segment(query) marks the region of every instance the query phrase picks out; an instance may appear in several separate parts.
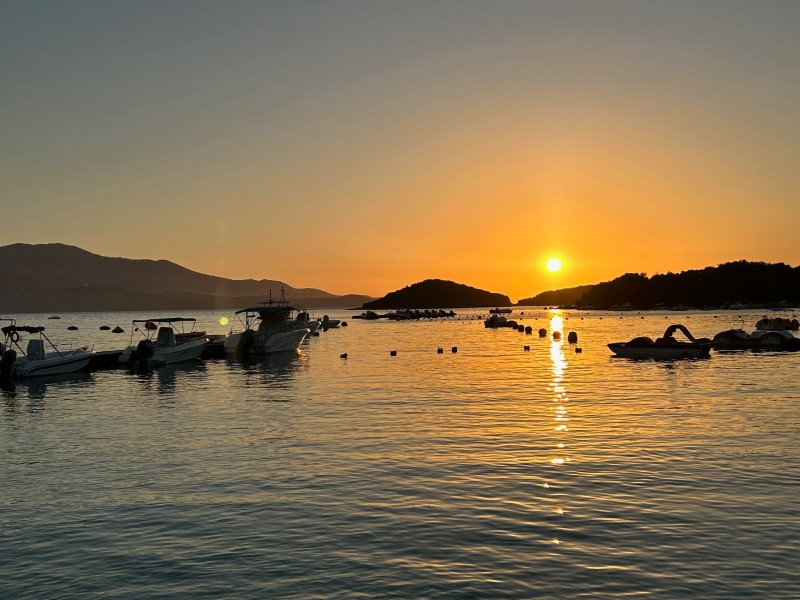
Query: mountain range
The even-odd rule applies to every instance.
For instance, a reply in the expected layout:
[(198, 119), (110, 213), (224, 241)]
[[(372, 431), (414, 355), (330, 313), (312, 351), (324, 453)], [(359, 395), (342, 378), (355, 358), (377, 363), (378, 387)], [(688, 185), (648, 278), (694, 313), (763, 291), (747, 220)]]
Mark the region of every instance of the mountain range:
[(355, 307), (373, 298), (365, 295), (335, 295), (315, 288), (296, 288), (278, 280), (236, 280), (198, 273), (169, 261), (100, 256), (77, 247), (58, 243), (36, 245), (19, 243), (0, 247), (0, 276), (4, 284), (0, 290), (0, 313), (195, 309), (229, 309), (255, 305), (271, 296), (278, 300), (282, 288), (291, 304), (306, 307)]

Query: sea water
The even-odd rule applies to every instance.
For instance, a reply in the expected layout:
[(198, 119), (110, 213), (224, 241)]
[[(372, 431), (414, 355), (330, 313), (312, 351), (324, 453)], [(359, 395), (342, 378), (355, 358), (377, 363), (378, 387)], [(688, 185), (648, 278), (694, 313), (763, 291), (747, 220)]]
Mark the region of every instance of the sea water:
[[(512, 317), (533, 328), (533, 335), (482, 326), (487, 310), (462, 310), (456, 319), (400, 322), (353, 320), (349, 311), (327, 311), (349, 324), (306, 340), (299, 354), (242, 363), (228, 359), (207, 360), (144, 372), (119, 369), (5, 385), (0, 395), (0, 598), (606, 598), (800, 598), (800, 353), (713, 351), (710, 359), (661, 361), (613, 358), (605, 344), (642, 335), (657, 337), (673, 322), (683, 323), (699, 338), (730, 328), (737, 316), (729, 312), (641, 313), (516, 310)], [(129, 313), (81, 313), (46, 321), (47, 315), (17, 315), (18, 324), (42, 325), (57, 344), (117, 349), (129, 344), (131, 319), (153, 316)], [(227, 333), (220, 320), (232, 311), (211, 311), (193, 315), (208, 333)], [(124, 335), (98, 330), (101, 325), (124, 327)], [(751, 329), (760, 313), (742, 314)], [(577, 332), (578, 343), (566, 342), (569, 331)]]

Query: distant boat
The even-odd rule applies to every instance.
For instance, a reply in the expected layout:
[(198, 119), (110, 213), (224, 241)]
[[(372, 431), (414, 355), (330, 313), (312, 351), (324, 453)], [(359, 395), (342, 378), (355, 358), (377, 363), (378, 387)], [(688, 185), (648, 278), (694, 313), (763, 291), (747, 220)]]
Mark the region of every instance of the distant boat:
[(509, 314), (513, 312), (513, 308), (493, 308), (489, 310), (490, 314)]
[(490, 316), (489, 318), (484, 320), (484, 326), (487, 328), (517, 328), (518, 324), (516, 321), (507, 319), (507, 318), (496, 313)]
[(756, 330), (776, 331), (785, 330), (787, 331), (800, 329), (800, 322), (792, 314), (791, 318), (787, 313), (787, 315), (777, 316), (772, 316), (766, 315), (756, 322)]
[(353, 316), (352, 318), (356, 319), (373, 320), (381, 319), (381, 315), (374, 311), (367, 311), (357, 315)]
[(758, 330), (748, 333), (739, 327), (717, 333), (712, 340), (712, 344), (715, 350), (738, 350), (749, 349), (778, 350), (800, 350), (800, 339), (795, 337), (786, 330)]
[[(637, 337), (627, 342), (610, 343), (608, 346), (616, 356), (626, 358), (659, 358), (663, 359), (686, 358), (705, 358), (710, 357), (711, 341), (706, 339), (695, 339), (683, 324), (673, 324), (666, 329), (663, 336), (654, 341), (648, 337)], [(675, 331), (681, 331), (686, 337), (688, 341), (680, 341), (673, 338)]]
[(324, 332), (331, 328), (337, 328), (341, 325), (341, 320), (335, 319), (330, 319), (328, 315), (324, 315), (321, 322), (321, 326)]
[(47, 319), (59, 319), (62, 318), (58, 315), (52, 315)]

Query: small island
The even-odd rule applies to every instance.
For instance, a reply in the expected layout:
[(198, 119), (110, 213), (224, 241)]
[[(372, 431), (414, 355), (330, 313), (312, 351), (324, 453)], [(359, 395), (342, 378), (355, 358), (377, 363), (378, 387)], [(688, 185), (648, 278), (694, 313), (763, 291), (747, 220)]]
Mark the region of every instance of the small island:
[(382, 298), (364, 303), (361, 309), (391, 309), (408, 308), (412, 309), (433, 308), (459, 308), (493, 306), (513, 306), (510, 298), (506, 295), (490, 292), (450, 281), (437, 279), (428, 279), (389, 293)]

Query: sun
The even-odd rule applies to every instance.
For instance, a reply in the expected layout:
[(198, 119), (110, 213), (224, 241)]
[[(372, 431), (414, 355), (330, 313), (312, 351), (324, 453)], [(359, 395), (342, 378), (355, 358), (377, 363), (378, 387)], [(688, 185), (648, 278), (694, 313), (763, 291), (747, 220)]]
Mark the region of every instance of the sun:
[(562, 261), (559, 259), (554, 257), (549, 259), (546, 264), (548, 270), (555, 273), (561, 269), (562, 265)]

